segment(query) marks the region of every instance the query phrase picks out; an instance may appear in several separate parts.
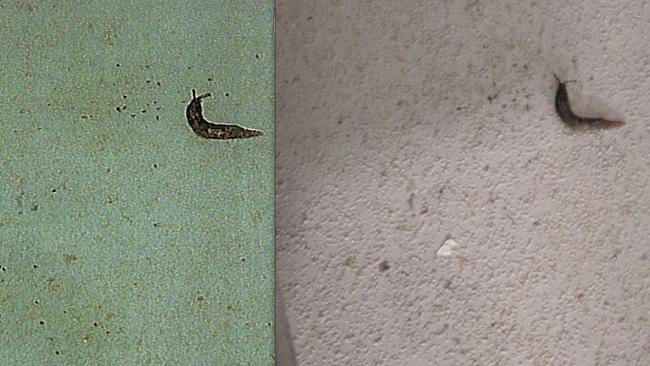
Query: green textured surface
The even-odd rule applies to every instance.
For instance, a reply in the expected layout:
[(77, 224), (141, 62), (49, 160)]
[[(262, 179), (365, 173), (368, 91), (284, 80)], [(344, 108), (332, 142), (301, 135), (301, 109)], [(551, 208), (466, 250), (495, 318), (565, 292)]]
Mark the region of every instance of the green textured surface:
[[(0, 365), (273, 365), (274, 205), (274, 73), (273, 32), (274, 4), (271, 0), (237, 1), (216, 0), (150, 3), (131, 1), (10, 1), (0, 3), (0, 93), (0, 135), (2, 139), (0, 169)], [(192, 133), (183, 116), (193, 88), (214, 94), (203, 102), (205, 117), (216, 122), (231, 122), (264, 131), (264, 137), (229, 141), (203, 140)]]

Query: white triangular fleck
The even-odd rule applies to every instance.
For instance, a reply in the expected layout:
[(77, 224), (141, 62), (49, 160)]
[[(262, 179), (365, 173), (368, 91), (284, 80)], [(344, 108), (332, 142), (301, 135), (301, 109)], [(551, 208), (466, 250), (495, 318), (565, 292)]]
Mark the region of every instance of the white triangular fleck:
[(453, 239), (449, 238), (450, 239), (447, 239), (439, 249), (437, 252), (438, 257), (439, 256), (449, 256), (453, 255), (453, 250), (458, 244)]

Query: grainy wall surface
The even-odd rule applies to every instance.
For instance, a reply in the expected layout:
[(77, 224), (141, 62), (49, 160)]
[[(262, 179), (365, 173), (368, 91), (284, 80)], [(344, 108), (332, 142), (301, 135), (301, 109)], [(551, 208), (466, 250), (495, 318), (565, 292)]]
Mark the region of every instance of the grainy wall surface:
[[(267, 0), (116, 1), (0, 0), (0, 262), (0, 366), (87, 365), (102, 366), (163, 365), (273, 366), (274, 108), (273, 1)], [(204, 101), (204, 114), (208, 120), (233, 122), (263, 130), (265, 135), (254, 139), (227, 141), (202, 139), (192, 132), (184, 115), (194, 89), (214, 95)]]
[[(278, 281), (298, 365), (650, 365), (650, 195), (649, 191), (650, 61), (650, 8), (642, 1), (307, 1), (279, 0), (277, 11), (277, 94), (278, 98), (277, 181), (277, 219)], [(625, 118), (624, 128), (581, 132), (565, 128), (554, 112), (553, 101), (556, 84), (553, 73), (564, 79), (577, 79), (568, 88), (575, 110), (583, 114)]]

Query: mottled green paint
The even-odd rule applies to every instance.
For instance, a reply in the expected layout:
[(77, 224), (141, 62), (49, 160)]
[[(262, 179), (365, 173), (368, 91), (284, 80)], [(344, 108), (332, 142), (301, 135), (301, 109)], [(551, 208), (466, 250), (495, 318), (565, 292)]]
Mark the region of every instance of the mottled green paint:
[[(177, 2), (19, 0), (0, 3), (0, 96), (0, 196), (0, 365), (273, 365), (274, 273), (274, 5), (272, 1), (197, 0)], [(204, 140), (193, 134), (183, 115), (193, 89), (214, 94), (203, 102), (205, 118), (217, 122), (230, 122), (264, 131), (264, 137), (229, 141)]]

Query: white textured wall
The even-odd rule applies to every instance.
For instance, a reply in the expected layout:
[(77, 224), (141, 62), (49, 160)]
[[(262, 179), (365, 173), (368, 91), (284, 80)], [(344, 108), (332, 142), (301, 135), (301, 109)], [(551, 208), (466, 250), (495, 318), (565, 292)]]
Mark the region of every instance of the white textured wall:
[[(278, 283), (298, 365), (650, 365), (650, 78), (650, 6), (643, 0), (482, 1), (278, 0), (277, 21), (277, 80), (278, 100), (277, 179)], [(619, 129), (578, 133), (563, 126), (554, 112), (554, 74), (579, 81), (568, 88), (578, 112), (624, 118), (627, 124)], [(436, 255), (448, 236), (459, 243), (450, 257)]]

